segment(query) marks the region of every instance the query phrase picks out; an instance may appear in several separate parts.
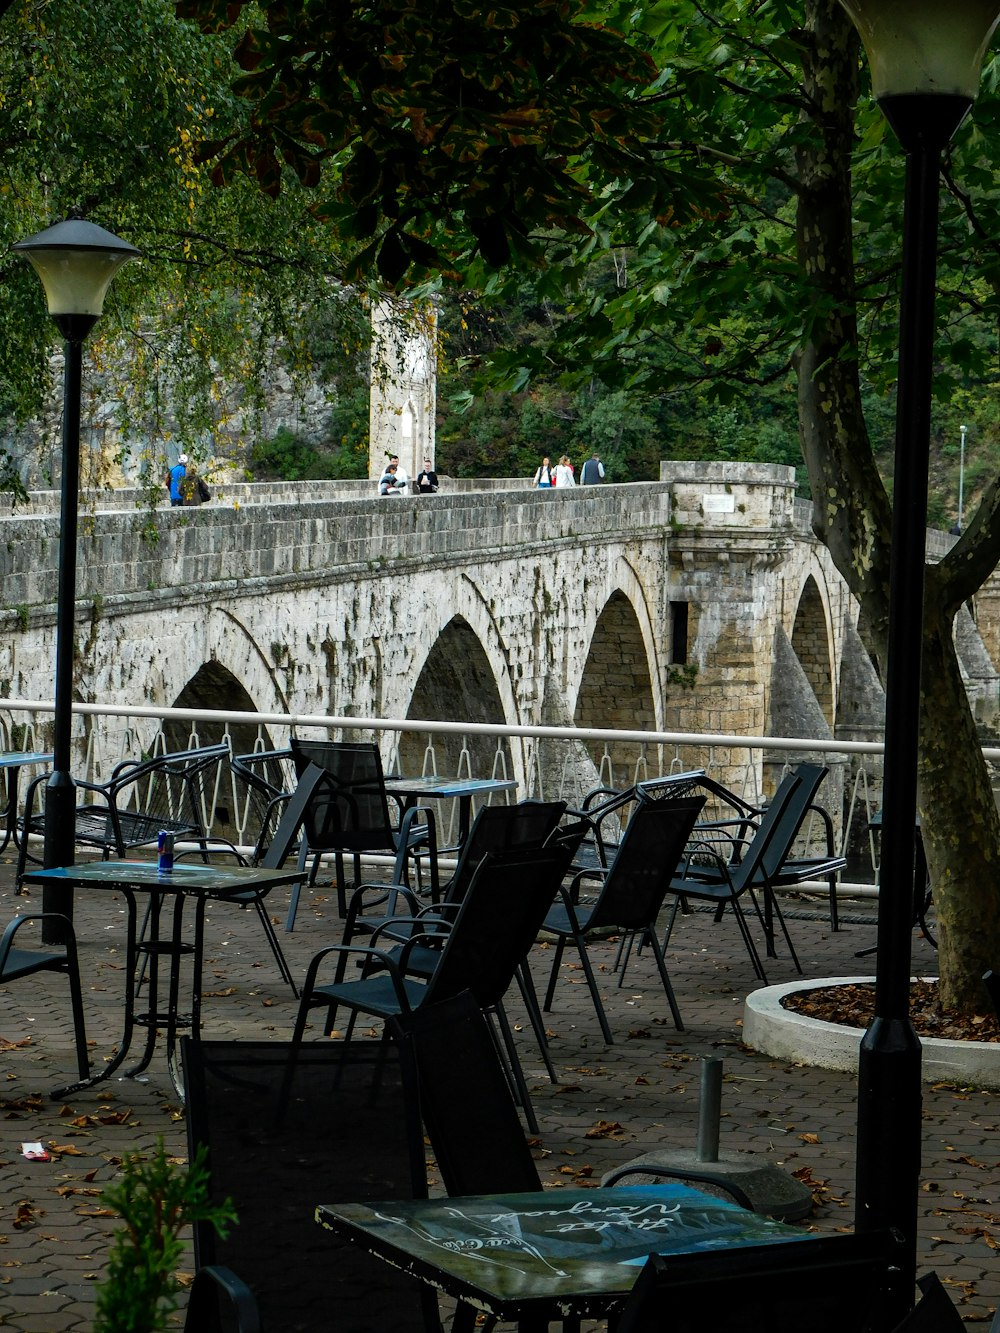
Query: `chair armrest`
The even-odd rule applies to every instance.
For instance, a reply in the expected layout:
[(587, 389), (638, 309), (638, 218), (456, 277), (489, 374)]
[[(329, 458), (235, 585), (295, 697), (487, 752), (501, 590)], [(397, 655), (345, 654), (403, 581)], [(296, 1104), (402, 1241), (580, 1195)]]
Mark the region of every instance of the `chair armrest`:
[[(347, 943), (353, 936), (358, 919), (364, 919), (364, 909), (369, 898), (375, 903), (390, 898), (402, 900), (412, 915), (407, 919), (412, 922), (421, 909), (421, 904), (417, 895), (403, 885), (391, 884), (381, 885), (360, 885), (354, 890), (349, 901), (345, 921), (342, 942)], [(391, 918), (377, 918), (382, 925), (386, 919), (400, 920), (405, 919), (396, 912), (394, 906)]]
[(811, 813), (817, 815), (823, 823), (825, 832), (827, 856), (832, 857), (836, 855), (833, 821), (829, 812), (821, 805), (817, 803), (811, 803), (807, 808), (807, 815)]
[[(416, 918), (408, 917), (390, 917), (382, 920), (376, 930), (369, 937), (371, 948), (377, 951), (378, 947), (377, 942), (384, 936), (398, 943), (409, 944), (411, 940), (420, 937), (426, 942), (430, 940), (440, 944), (441, 936), (450, 932), (452, 923), (442, 919), (440, 923), (441, 931), (435, 936), (426, 930), (414, 930)], [(393, 935), (393, 928), (404, 924), (407, 928), (407, 934), (402, 938)]]
[(336, 986), (343, 980), (348, 961), (357, 957), (357, 964), (366, 972), (388, 972), (401, 1008), (409, 1011), (409, 1001), (403, 985), (403, 978), (397, 958), (381, 949), (374, 949), (354, 944), (328, 944), (326, 948), (314, 954), (310, 960), (303, 987), (303, 999), (317, 989), (316, 981), (320, 968), (332, 953), (337, 953)]
[(679, 878), (697, 880), (699, 875), (699, 868), (697, 864), (692, 865), (692, 857), (697, 856), (705, 857), (714, 863), (712, 869), (713, 873), (707, 873), (705, 877), (712, 879), (723, 877), (731, 884), (730, 868), (731, 862), (719, 854), (713, 844), (698, 842), (689, 843), (685, 849), (682, 872)]
[(67, 952), (75, 955), (75, 934), (71, 920), (65, 914), (57, 912), (42, 912), (40, 913), (20, 914), (11, 920), (0, 938), (0, 975), (4, 971), (15, 937), (22, 927), (29, 922), (50, 920), (62, 922), (66, 933)]
[[(249, 868), (254, 862), (240, 851), (238, 847), (229, 840), (216, 835), (196, 838), (190, 834), (193, 846), (178, 849), (175, 844), (175, 860), (182, 860), (192, 857), (227, 855), (233, 857), (238, 865)], [(182, 833), (179, 837), (184, 838)]]
[(584, 867), (576, 871), (572, 878), (568, 887), (571, 893), (576, 894), (583, 880), (589, 878), (601, 880), (606, 879), (611, 867), (601, 866), (599, 867)]
[(435, 813), (429, 806), (414, 805), (403, 814), (397, 835), (398, 850), (392, 878), (394, 882), (401, 884), (406, 880), (406, 863), (409, 858), (418, 856), (427, 858), (430, 866), (430, 891), (432, 900), (436, 902), (440, 893), (440, 884), (438, 866), (438, 850)]
[(224, 1299), (236, 1319), (236, 1333), (261, 1333), (262, 1328), (256, 1301), (250, 1288), (230, 1268), (219, 1265), (208, 1265), (198, 1269), (191, 1287), (184, 1327), (186, 1333), (218, 1333), (224, 1327), (220, 1317), (220, 1301)]

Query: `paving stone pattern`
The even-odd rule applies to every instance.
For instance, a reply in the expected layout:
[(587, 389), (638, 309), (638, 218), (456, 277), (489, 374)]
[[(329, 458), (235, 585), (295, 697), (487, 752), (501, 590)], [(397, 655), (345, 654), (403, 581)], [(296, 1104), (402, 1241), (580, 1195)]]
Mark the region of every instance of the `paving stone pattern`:
[[(534, 1150), (546, 1186), (598, 1184), (602, 1173), (650, 1148), (694, 1149), (701, 1057), (724, 1057), (721, 1149), (752, 1153), (810, 1182), (817, 1203), (808, 1224), (826, 1232), (852, 1227), (856, 1111), (854, 1076), (782, 1063), (740, 1048), (742, 1000), (755, 981), (734, 924), (699, 913), (681, 919), (667, 956), (687, 1030), (674, 1031), (648, 955), (632, 960), (621, 988), (614, 970), (616, 944), (611, 940), (593, 945), (616, 1043), (604, 1046), (579, 967), (568, 952), (549, 1023), (559, 1085), (548, 1083), (528, 1030), (519, 1038), (541, 1128)], [(159, 1049), (143, 1081), (115, 1081), (63, 1103), (48, 1094), (73, 1078), (75, 1067), (66, 986), (58, 976), (22, 980), (4, 992), (0, 1035), (3, 1138), (0, 1142), (0, 1327), (31, 1333), (89, 1329), (114, 1218), (103, 1212), (99, 1197), (125, 1152), (151, 1150), (159, 1136), (179, 1158), (186, 1151), (183, 1118)], [(920, 1267), (937, 1269), (970, 1327), (986, 1327), (1000, 1296), (1000, 1207), (995, 1192), (1000, 1154), (1000, 1098), (995, 1094), (948, 1084), (924, 1089)], [(287, 1038), (296, 1006), (282, 983), (253, 913), (230, 908), (213, 910), (208, 918), (203, 1029), (212, 1038)], [(108, 1057), (117, 1039), (123, 981), (124, 908), (108, 893), (80, 894), (75, 909), (94, 1063)], [(875, 940), (865, 904), (836, 935), (813, 903), (789, 923), (807, 976), (858, 975), (867, 969), (853, 954)], [(301, 976), (313, 950), (340, 937), (334, 897), (324, 888), (304, 899), (294, 935), (280, 935), (295, 973)], [(40, 911), (40, 892), (15, 898), (10, 862), (0, 865), (0, 923), (21, 911)], [(53, 1155), (49, 1163), (25, 1161), (20, 1143), (41, 1140)], [(933, 973), (933, 950), (915, 934), (914, 957), (917, 969)], [(772, 982), (792, 981), (795, 972), (786, 954), (769, 964)], [(540, 989), (552, 954), (542, 942), (531, 960)], [(274, 921), (283, 923), (286, 895), (273, 897)]]

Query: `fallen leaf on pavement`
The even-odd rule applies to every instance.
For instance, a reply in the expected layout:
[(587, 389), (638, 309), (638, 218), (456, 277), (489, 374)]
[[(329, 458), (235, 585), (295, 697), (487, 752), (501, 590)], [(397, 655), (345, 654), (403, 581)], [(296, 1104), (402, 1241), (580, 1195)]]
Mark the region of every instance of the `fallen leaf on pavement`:
[(588, 1139), (611, 1138), (625, 1138), (626, 1134), (620, 1123), (601, 1120), (584, 1134), (584, 1138)]

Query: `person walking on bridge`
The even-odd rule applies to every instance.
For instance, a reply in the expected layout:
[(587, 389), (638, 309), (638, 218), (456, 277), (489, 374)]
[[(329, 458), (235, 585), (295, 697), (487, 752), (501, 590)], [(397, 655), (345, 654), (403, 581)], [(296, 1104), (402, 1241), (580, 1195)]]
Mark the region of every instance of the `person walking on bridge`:
[(545, 456), (535, 473), (532, 483), (533, 487), (547, 489), (552, 487), (555, 483), (554, 471), (551, 465), (549, 457)]
[(181, 487), (187, 472), (188, 457), (187, 453), (181, 453), (178, 458), (178, 462), (167, 472), (166, 482), (171, 506), (181, 506), (185, 503)]
[(605, 469), (598, 453), (594, 452), (590, 458), (586, 460), (581, 469), (581, 485), (599, 484), (605, 478)]
[(575, 486), (574, 470), (567, 455), (563, 455), (556, 466), (555, 471), (555, 483), (557, 487), (562, 488)]

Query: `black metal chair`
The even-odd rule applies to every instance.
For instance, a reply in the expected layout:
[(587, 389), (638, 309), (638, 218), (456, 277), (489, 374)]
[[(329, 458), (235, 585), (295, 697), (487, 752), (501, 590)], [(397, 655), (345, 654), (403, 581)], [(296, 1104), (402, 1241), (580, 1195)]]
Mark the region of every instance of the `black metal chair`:
[[(774, 890), (780, 887), (791, 887), (809, 880), (827, 880), (830, 918), (833, 930), (838, 928), (836, 889), (837, 876), (846, 866), (846, 859), (835, 854), (833, 824), (828, 812), (815, 802), (816, 795), (829, 771), (826, 766), (804, 763), (793, 768), (792, 775), (798, 782), (754, 875), (752, 888), (762, 894), (764, 900), (767, 954), (774, 957), (772, 919)], [(725, 860), (738, 859), (766, 813), (765, 807), (747, 807), (750, 817), (709, 825), (718, 840), (717, 847)], [(800, 831), (811, 813), (822, 823), (826, 853), (821, 856), (792, 856)], [(713, 873), (712, 867), (702, 866), (698, 871), (698, 878), (722, 879), (721, 872)], [(726, 793), (730, 802), (738, 799), (731, 793)], [(705, 837), (711, 841), (712, 834), (706, 830)]]
[[(405, 942), (418, 932), (424, 937), (407, 954), (408, 975), (425, 979), (436, 969), (442, 947), (477, 867), (484, 857), (478, 853), (468, 859), (463, 874), (458, 870), (447, 888), (443, 903), (422, 907), (415, 916), (405, 915), (393, 920), (385, 918), (380, 929), (380, 939)], [(568, 859), (569, 869), (589, 826), (583, 820), (560, 826), (555, 822), (563, 804), (529, 802), (527, 818), (507, 824), (502, 816), (485, 820), (486, 834), (495, 852), (525, 850), (538, 846), (562, 846)], [(551, 1082), (558, 1080), (550, 1054), (545, 1026), (529, 963), (526, 957), (516, 970), (515, 976), (537, 1044)], [(516, 841), (505, 846), (503, 836), (505, 829), (513, 834)], [(337, 979), (342, 980), (346, 957), (342, 957)], [(518, 807), (494, 807), (498, 812)], [(533, 1117), (528, 1109), (529, 1120), (534, 1129)], [(547, 828), (544, 841), (538, 841)]]
[[(891, 1333), (963, 1333), (966, 1325), (936, 1273), (932, 1272), (917, 1278), (917, 1284), (922, 1294), (914, 1310), (893, 1329)], [(1000, 1328), (1000, 1311), (991, 1324), (990, 1333), (996, 1333)]]
[(292, 752), (289, 748), (262, 750), (233, 756), (231, 763), (235, 799), (238, 806), (237, 826), (245, 830), (256, 846), (267, 845), (270, 841), (286, 800), (296, 786), (296, 774), (292, 759)]
[[(528, 801), (512, 805), (483, 806), (478, 813), (460, 853), (452, 876), (439, 891), (437, 900), (429, 906), (394, 875), (391, 885), (359, 885), (349, 900), (342, 943), (347, 944), (356, 936), (381, 930), (383, 937), (404, 941), (416, 931), (426, 934), (434, 933), (437, 920), (452, 922), (478, 866), (490, 852), (542, 846), (555, 831), (566, 808), (565, 802)], [(384, 909), (379, 916), (365, 915), (366, 908), (375, 903)]]
[[(675, 1026), (682, 1031), (683, 1024), (655, 931), (657, 917), (672, 877), (680, 863), (693, 826), (704, 805), (704, 797), (640, 801), (632, 813), (611, 865), (607, 870), (581, 870), (568, 888), (560, 888), (560, 899), (547, 914), (543, 928), (557, 938), (543, 1008), (550, 1010), (566, 942), (572, 940), (578, 951), (604, 1038), (611, 1045), (613, 1039), (586, 946), (586, 936), (611, 928), (642, 934), (652, 949)], [(575, 901), (580, 884), (590, 877), (601, 877), (602, 883), (597, 900), (588, 908)]]
[[(466, 991), (443, 1001), (389, 1019), (391, 1036), (410, 1050), (418, 1077), (421, 1117), (444, 1188), (450, 1196), (491, 1195), (539, 1191), (543, 1187), (518, 1115), (507, 1071), (499, 1057), (488, 1022), (471, 993)], [(465, 1305), (459, 1305), (450, 1333), (471, 1333), (475, 1328), (487, 1333), (493, 1322)]]
[(707, 1329), (724, 1329), (729, 1333), (873, 1333), (886, 1327), (887, 1294), (893, 1268), (899, 1263), (903, 1246), (899, 1233), (877, 1231), (868, 1233), (821, 1236), (764, 1245), (735, 1246), (693, 1254), (653, 1254), (639, 1275), (616, 1326), (616, 1333), (703, 1333)]
[[(398, 854), (404, 827), (397, 802), (395, 819), (390, 810), (380, 753), (375, 743), (292, 740), (290, 744), (296, 772), (300, 775), (310, 761), (325, 770), (333, 781), (323, 800), (313, 804), (305, 824), (306, 839), (313, 862), (308, 883), (314, 883), (322, 854), (334, 854), (339, 915), (346, 917), (348, 885), (345, 869), (345, 856), (353, 858), (352, 891), (361, 881), (361, 853), (384, 852)], [(432, 898), (437, 892), (437, 847), (403, 843), (405, 856), (419, 867), (425, 858), (430, 868)], [(293, 891), (285, 930), (293, 929), (298, 902), (298, 891)], [(423, 823), (433, 832), (433, 817), (424, 812)]]
[[(20, 979), (46, 971), (64, 973), (69, 981), (77, 1061), (80, 1080), (89, 1079), (89, 1065), (81, 985), (75, 936), (72, 925), (68, 918), (58, 913), (41, 913), (30, 915), (19, 915), (9, 923), (0, 939), (0, 986), (5, 986)], [(15, 939), (22, 927), (31, 922), (58, 918), (66, 941), (64, 949), (60, 953), (25, 949), (15, 945)]]
[[(333, 945), (318, 952), (311, 960), (303, 987), (292, 1042), (301, 1042), (310, 1010), (321, 1006), (327, 1010), (323, 1030), (329, 1036), (339, 1006), (352, 1012), (347, 1031), (349, 1039), (358, 1013), (386, 1020), (469, 990), (482, 1010), (496, 1017), (510, 1073), (531, 1128), (536, 1128), (527, 1089), (502, 1002), (518, 968), (527, 957), (574, 853), (571, 844), (555, 843), (542, 848), (489, 854), (480, 864), (442, 946), (440, 935), (414, 936), (390, 952), (380, 948), (380, 935), (371, 936), (371, 946)], [(366, 971), (360, 978), (319, 984), (318, 973), (328, 958), (353, 955)], [(417, 978), (408, 971), (408, 959), (416, 949), (439, 949), (431, 975)]]
[(499, 1057), (486, 1019), (472, 994), (468, 991), (389, 1019), (391, 1035), (411, 1050), (418, 1076), (421, 1116), (445, 1190), (450, 1195), (482, 1195), (540, 1191), (542, 1185), (524, 1133), (503, 1063)]
[[(125, 858), (131, 849), (155, 845), (162, 830), (204, 845), (222, 768), (231, 758), (227, 742), (215, 745), (165, 754), (141, 761), (126, 760), (116, 766), (109, 781), (103, 784), (77, 780), (75, 844), (100, 850), (104, 859)], [(29, 835), (44, 836), (45, 816), (42, 795), (48, 776), (43, 774), (30, 783), (25, 798), (17, 876), (19, 887), (27, 862), (41, 863), (29, 850)]]
[(778, 864), (769, 851), (765, 861), (764, 872), (771, 889), (800, 885), (808, 880), (826, 880), (828, 887), (828, 906), (831, 929), (839, 931), (839, 919), (837, 895), (837, 878), (847, 865), (846, 858), (836, 854), (833, 821), (828, 811), (814, 799), (829, 770), (824, 765), (799, 764), (794, 771), (803, 785), (790, 804), (788, 819), (794, 821), (796, 838), (810, 814), (815, 816), (822, 825), (825, 847), (824, 855), (796, 856), (788, 855)]
[[(735, 860), (721, 854), (718, 838), (721, 830), (713, 829), (713, 842), (703, 840), (691, 844), (684, 865), (670, 883), (667, 892), (675, 898), (663, 942), (664, 951), (669, 943), (678, 911), (691, 900), (708, 902), (716, 908), (716, 920), (720, 920), (727, 906), (731, 907), (756, 976), (767, 985), (767, 978), (740, 901), (745, 894), (749, 897), (755, 913), (766, 933), (763, 916), (754, 894), (754, 887), (759, 884), (763, 858), (782, 827), (786, 810), (801, 781), (795, 774), (788, 774), (782, 781), (749, 841), (738, 845), (743, 859)], [(801, 971), (778, 904), (774, 899), (770, 907), (777, 917), (796, 967)], [(782, 852), (783, 857), (794, 838), (793, 832)]]
[[(207, 1145), (212, 1201), (232, 1199), (239, 1221), (223, 1239), (207, 1223), (195, 1223), (194, 1242), (198, 1292), (187, 1322), (188, 1333), (219, 1333), (230, 1326), (219, 1311), (231, 1308), (233, 1284), (230, 1280), (221, 1303), (215, 1290), (220, 1270), (234, 1273), (252, 1293), (262, 1328), (290, 1333), (313, 1333), (334, 1328), (340, 1333), (438, 1333), (435, 1298), (418, 1283), (324, 1231), (314, 1221), (316, 1205), (326, 1199), (377, 1200), (425, 1196), (426, 1176), (415, 1076), (407, 1049), (392, 1042), (309, 1043), (296, 1051), (286, 1042), (195, 1041), (185, 1038), (183, 1048), (189, 1150)], [(238, 1323), (239, 1333), (253, 1325)]]

